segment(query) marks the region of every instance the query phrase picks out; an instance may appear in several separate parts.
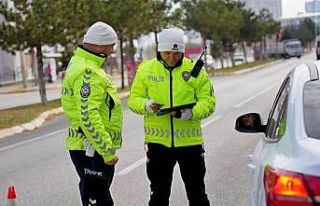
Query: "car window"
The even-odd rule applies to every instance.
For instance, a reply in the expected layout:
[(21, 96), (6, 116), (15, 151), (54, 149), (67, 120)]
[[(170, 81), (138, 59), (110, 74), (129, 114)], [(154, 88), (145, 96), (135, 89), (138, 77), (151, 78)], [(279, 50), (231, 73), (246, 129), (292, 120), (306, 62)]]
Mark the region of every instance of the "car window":
[(286, 121), (287, 113), (288, 98), (289, 92), (289, 77), (287, 77), (284, 81), (280, 88), (270, 112), (267, 127), (267, 134), (266, 132), (267, 138), (274, 140), (278, 140), (282, 138), (285, 133), (286, 124), (287, 120)]
[(320, 122), (320, 82), (319, 80), (317, 81), (311, 81), (306, 83), (304, 87), (304, 99), (303, 103), (304, 111), (304, 116), (306, 132), (309, 137), (320, 139), (320, 126), (319, 128)]
[(300, 44), (291, 44), (286, 46), (288, 47), (286, 48), (297, 49), (295, 48), (300, 48)]

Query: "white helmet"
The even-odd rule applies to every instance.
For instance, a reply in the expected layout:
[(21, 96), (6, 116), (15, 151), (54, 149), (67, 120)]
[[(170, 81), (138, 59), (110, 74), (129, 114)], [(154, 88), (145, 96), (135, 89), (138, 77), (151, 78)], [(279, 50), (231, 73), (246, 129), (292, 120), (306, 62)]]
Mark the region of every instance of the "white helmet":
[(111, 45), (116, 44), (118, 37), (117, 39), (117, 35), (115, 31), (112, 27), (105, 23), (101, 22), (97, 22), (90, 26), (89, 28), (84, 36), (83, 41), (83, 43), (88, 43), (96, 45)]
[(171, 28), (169, 29), (165, 29), (160, 32), (158, 36), (158, 50), (159, 52), (168, 51), (176, 51), (184, 53), (185, 49), (184, 38), (184, 33), (181, 29), (175, 28)]

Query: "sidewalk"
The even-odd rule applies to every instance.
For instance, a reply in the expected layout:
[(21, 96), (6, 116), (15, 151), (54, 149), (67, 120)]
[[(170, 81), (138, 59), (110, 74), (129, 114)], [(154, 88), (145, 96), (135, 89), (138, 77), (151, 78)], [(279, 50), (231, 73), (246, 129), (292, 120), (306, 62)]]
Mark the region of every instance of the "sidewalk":
[[(27, 88), (24, 88), (21, 82), (17, 82), (19, 83), (13, 83), (9, 85), (4, 85), (0, 86), (0, 94), (20, 93), (30, 92), (39, 90), (39, 86), (34, 84), (35, 83), (28, 83)], [(56, 89), (60, 89), (61, 87), (61, 81), (59, 80), (53, 83), (46, 83), (45, 86), (47, 90)]]

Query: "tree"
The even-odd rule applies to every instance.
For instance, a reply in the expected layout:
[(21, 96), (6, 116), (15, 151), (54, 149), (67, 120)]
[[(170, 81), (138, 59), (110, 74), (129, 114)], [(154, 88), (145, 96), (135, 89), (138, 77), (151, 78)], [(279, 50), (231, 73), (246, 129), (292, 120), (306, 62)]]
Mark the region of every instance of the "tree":
[[(116, 30), (120, 40), (121, 60), (122, 84), (122, 89), (124, 86), (124, 74), (123, 62), (122, 45), (125, 45), (127, 48), (127, 60), (129, 60), (134, 71), (136, 70), (135, 66), (136, 67), (134, 59), (135, 50), (134, 46), (133, 41), (141, 35), (146, 33), (153, 32), (157, 33), (158, 30), (161, 29), (173, 21), (173, 15), (175, 18), (177, 14), (176, 12), (172, 12), (168, 14), (173, 2), (164, 0), (165, 1), (157, 0), (138, 0), (134, 1), (116, 0), (110, 0), (104, 2), (105, 6), (100, 9), (101, 16), (99, 17), (103, 20), (113, 25)], [(107, 16), (104, 14), (109, 14)]]
[(184, 23), (187, 29), (192, 29), (200, 32), (205, 44), (206, 40), (210, 39), (216, 42), (216, 46), (220, 44), (220, 42), (225, 46), (232, 48), (233, 43), (239, 39), (240, 32), (239, 28), (241, 27), (242, 21), (241, 13), (240, 13), (235, 1), (227, 0), (218, 0), (204, 1), (202, 0), (188, 1), (187, 0), (182, 2), (182, 7), (184, 10)]
[(310, 43), (314, 41), (315, 37), (315, 23), (309, 18), (305, 19), (300, 23), (300, 24), (297, 31), (297, 38), (302, 41), (302, 42), (305, 46)]
[(41, 49), (42, 45), (53, 45), (60, 42), (65, 39), (64, 35), (63, 18), (56, 18), (63, 15), (60, 15), (65, 5), (63, 5), (62, 1), (48, 0), (36, 0), (30, 1), (14, 0), (14, 8), (8, 9), (7, 5), (3, 3), (3, 1), (0, 2), (0, 13), (5, 17), (5, 21), (0, 26), (0, 47), (8, 51), (12, 51), (29, 49), (31, 52), (35, 47), (37, 52), (38, 72), (39, 90), (42, 104), (46, 104), (47, 100), (45, 86), (43, 71), (42, 51)]
[(86, 27), (99, 19), (99, 9), (103, 7), (103, 0), (96, 1), (86, 0), (34, 0), (30, 1), (24, 0), (13, 0), (14, 8), (8, 9), (7, 5), (0, 0), (0, 13), (5, 17), (5, 21), (0, 26), (0, 47), (8, 51), (23, 50), (27, 49), (32, 53), (36, 48), (38, 67), (38, 74), (39, 90), (42, 104), (46, 104), (47, 101), (43, 71), (42, 52), (41, 48), (45, 45), (54, 46), (60, 44), (65, 48), (65, 57), (69, 57), (82, 38)]
[(279, 31), (281, 27), (279, 22), (275, 21), (272, 17), (271, 13), (266, 9), (262, 9), (259, 13), (258, 17), (258, 21), (260, 26), (259, 31), (259, 36), (262, 42), (263, 48), (262, 50), (264, 55), (263, 55), (265, 59), (266, 53), (266, 45), (265, 38), (267, 34), (274, 34)]
[(289, 26), (285, 27), (282, 33), (281, 40), (281, 41), (283, 40), (295, 38), (294, 36), (293, 38), (293, 36), (295, 32), (294, 33), (294, 28)]
[(245, 48), (245, 42), (250, 44), (256, 42), (260, 41), (259, 36), (259, 24), (257, 15), (250, 9), (246, 10), (245, 8), (244, 10), (244, 5), (241, 5), (243, 18), (244, 22), (241, 28), (240, 29), (240, 38), (241, 44), (245, 59), (246, 64), (247, 62), (247, 54)]
[(221, 33), (221, 34), (223, 45), (230, 49), (228, 49), (232, 64), (232, 66), (235, 66), (234, 55), (233, 55), (235, 50), (234, 48), (234, 44), (240, 41), (241, 41), (241, 27), (242, 29), (244, 23), (242, 10), (244, 5), (243, 3), (233, 0), (225, 0), (225, 3), (227, 7), (227, 12), (226, 19), (233, 19), (232, 21), (228, 22), (229, 31), (225, 33)]

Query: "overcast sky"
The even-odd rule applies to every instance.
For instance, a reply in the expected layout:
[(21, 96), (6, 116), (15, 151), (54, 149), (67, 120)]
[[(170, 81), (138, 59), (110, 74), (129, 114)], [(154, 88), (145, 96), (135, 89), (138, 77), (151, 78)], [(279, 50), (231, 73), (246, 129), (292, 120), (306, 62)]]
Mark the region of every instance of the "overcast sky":
[(299, 12), (305, 12), (305, 4), (306, 0), (282, 0), (282, 5), (283, 17), (295, 16)]

